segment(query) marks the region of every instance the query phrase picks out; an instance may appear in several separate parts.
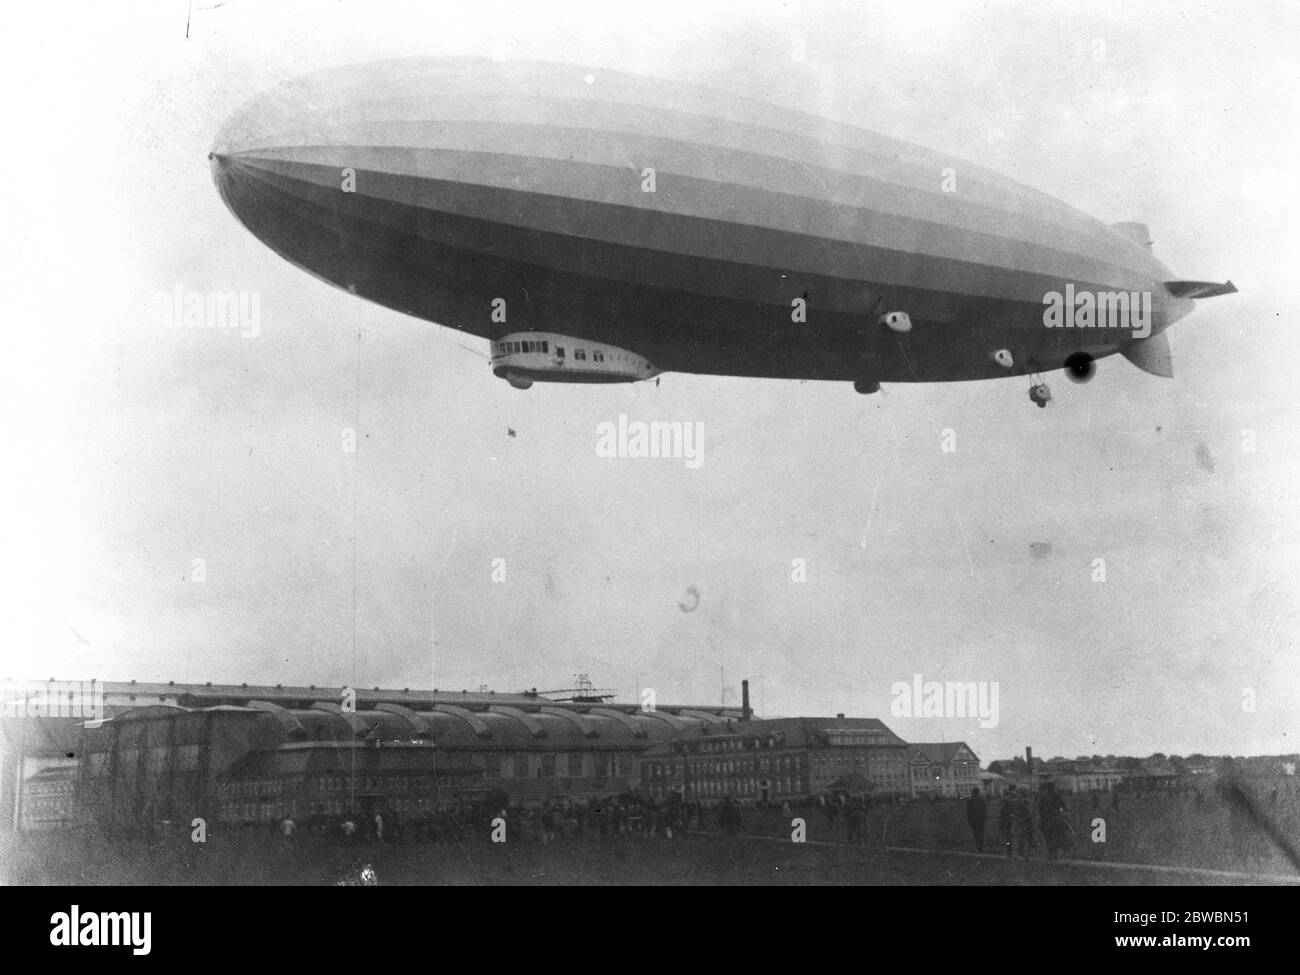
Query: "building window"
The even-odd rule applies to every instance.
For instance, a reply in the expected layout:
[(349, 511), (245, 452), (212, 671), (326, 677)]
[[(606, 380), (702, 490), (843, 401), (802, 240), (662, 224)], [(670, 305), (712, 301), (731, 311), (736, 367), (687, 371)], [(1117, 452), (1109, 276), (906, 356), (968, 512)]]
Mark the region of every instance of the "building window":
[(541, 758), (538, 774), (541, 777), (554, 777), (556, 773), (556, 755), (553, 753), (544, 753)]

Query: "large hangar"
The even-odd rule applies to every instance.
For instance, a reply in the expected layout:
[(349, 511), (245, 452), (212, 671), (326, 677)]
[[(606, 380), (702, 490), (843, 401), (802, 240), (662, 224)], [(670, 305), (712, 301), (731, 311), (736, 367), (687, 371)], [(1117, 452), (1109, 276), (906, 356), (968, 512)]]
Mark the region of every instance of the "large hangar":
[(583, 800), (618, 794), (640, 785), (640, 754), (667, 741), (697, 735), (743, 716), (739, 708), (668, 706), (649, 711), (601, 700), (555, 701), (533, 692), (510, 694), (373, 689), (351, 692), (346, 708), (322, 688), (104, 684), (104, 717), (86, 721), (45, 717), (41, 722), (57, 722), (63, 732), (50, 738), (68, 752), (26, 756), (33, 773), (17, 782), (15, 808), (25, 829), (88, 823), (130, 829), (202, 818), (208, 822), (247, 823), (380, 812), (415, 818), (449, 803), (474, 801), (494, 791), (519, 804), (555, 799)]

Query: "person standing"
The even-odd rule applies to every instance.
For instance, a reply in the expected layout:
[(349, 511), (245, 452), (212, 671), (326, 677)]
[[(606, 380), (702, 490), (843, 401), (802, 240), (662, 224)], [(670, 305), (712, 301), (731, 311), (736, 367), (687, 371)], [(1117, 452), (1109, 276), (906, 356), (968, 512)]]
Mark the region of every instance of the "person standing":
[(1065, 803), (1052, 782), (1045, 782), (1038, 800), (1040, 830), (1042, 834), (1048, 859), (1056, 859), (1067, 845), (1068, 825), (1065, 815)]
[(1003, 851), (1008, 858), (1012, 857), (1013, 850), (1012, 843), (1017, 785), (1011, 785), (1007, 793), (999, 804), (997, 824), (996, 828)]
[(291, 854), (295, 846), (295, 835), (297, 827), (290, 815), (286, 814), (281, 820), (279, 824), (278, 829), (280, 836), (280, 844), (281, 852), (287, 854)]
[(987, 806), (979, 788), (974, 787), (967, 802), (966, 817), (973, 834), (976, 851), (982, 853), (984, 845), (985, 825), (987, 817)]
[(1012, 805), (1013, 816), (1011, 825), (1012, 831), (1012, 853), (1025, 859), (1029, 859), (1033, 849), (1035, 828), (1031, 801), (1027, 792), (1023, 793), (1017, 792)]
[(858, 803), (850, 799), (846, 815), (847, 841), (848, 845), (864, 845), (864, 822)]

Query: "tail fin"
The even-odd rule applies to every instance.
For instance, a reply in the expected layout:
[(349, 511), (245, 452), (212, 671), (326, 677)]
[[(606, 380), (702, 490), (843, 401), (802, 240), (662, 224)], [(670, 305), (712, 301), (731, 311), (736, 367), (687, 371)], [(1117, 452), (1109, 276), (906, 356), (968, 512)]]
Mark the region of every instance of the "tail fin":
[(1164, 378), (1173, 378), (1172, 355), (1166, 333), (1162, 332), (1147, 338), (1133, 342), (1122, 348), (1119, 352), (1133, 364), (1147, 373)]
[(1236, 288), (1231, 281), (1221, 284), (1211, 282), (1178, 280), (1164, 282), (1164, 286), (1174, 297), (1196, 299), (1220, 296), (1237, 292)]

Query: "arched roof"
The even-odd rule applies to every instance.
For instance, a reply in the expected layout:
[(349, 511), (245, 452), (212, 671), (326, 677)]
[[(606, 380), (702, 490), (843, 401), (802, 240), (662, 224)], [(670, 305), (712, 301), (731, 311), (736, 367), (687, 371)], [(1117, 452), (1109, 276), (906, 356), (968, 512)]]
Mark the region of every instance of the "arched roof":
[(480, 716), (469, 710), (458, 706), (446, 704), (438, 704), (432, 709), (436, 712), (455, 716), (469, 726), (477, 737), (492, 737), (492, 729)]
[(553, 716), (566, 721), (580, 730), (584, 737), (590, 738), (599, 737), (599, 726), (596, 722), (574, 710), (551, 707), (541, 707), (539, 713)]
[(491, 705), (487, 710), (492, 713), (506, 715), (521, 723), (534, 738), (542, 738), (547, 736), (547, 728), (536, 715), (531, 715), (520, 709), (508, 706), (496, 705)]
[(299, 718), (291, 711), (272, 702), (256, 700), (248, 703), (247, 707), (252, 710), (263, 711), (272, 715), (280, 724), (286, 733), (294, 737), (306, 736), (307, 732)]
[(333, 702), (316, 702), (311, 705), (311, 710), (322, 711), (336, 716), (346, 723), (357, 737), (365, 735), (368, 731), (369, 727), (356, 711), (345, 711), (340, 704)]
[(285, 707), (271, 701), (255, 700), (244, 706), (223, 705), (215, 708), (191, 709), (168, 705), (145, 705), (124, 711), (109, 722), (132, 723), (186, 714), (197, 716), (222, 712), (260, 718), (268, 743), (298, 741), (343, 742), (359, 740), (396, 741), (427, 740), (440, 749), (465, 750), (574, 750), (636, 748), (708, 732), (709, 726), (701, 716), (684, 711), (646, 712), (631, 706), (568, 705), (552, 702), (535, 707), (521, 703), (463, 706), (440, 703), (420, 710), (389, 702), (376, 703), (372, 709), (347, 711), (334, 701), (317, 702), (309, 707)]
[(375, 704), (375, 710), (395, 715), (401, 718), (414, 734), (421, 736), (430, 735), (433, 727), (427, 717), (401, 705), (386, 703)]

